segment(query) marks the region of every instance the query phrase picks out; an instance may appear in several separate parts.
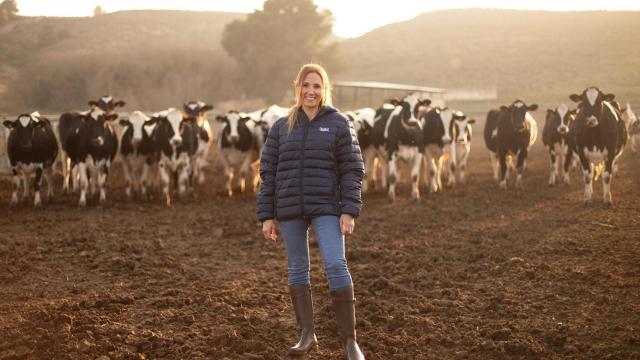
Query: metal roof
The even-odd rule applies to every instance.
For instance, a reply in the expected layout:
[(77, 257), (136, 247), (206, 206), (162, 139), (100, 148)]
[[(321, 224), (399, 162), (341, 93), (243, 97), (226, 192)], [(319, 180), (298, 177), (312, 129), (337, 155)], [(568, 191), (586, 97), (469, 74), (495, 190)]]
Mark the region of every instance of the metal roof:
[(403, 84), (399, 84), (380, 82), (369, 82), (347, 81), (337, 81), (333, 83), (334, 87), (347, 87), (358, 88), (381, 89), (394, 90), (415, 91), (433, 93), (445, 93), (447, 90), (440, 88), (428, 87), (413, 85)]

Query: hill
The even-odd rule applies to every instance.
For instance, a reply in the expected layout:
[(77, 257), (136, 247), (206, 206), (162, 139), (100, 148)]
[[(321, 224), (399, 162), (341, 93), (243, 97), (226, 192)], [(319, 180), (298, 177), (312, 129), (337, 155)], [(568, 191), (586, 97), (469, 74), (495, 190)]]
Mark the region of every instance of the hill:
[(440, 11), (422, 14), (411, 20), (380, 27), (358, 38), (343, 41), (343, 49), (348, 63), (344, 71), (336, 75), (341, 79), (379, 81), (426, 85), (450, 89), (461, 88), (496, 88), (500, 98), (511, 101), (515, 96), (533, 97), (542, 101), (560, 98), (566, 101), (567, 95), (592, 84), (620, 95), (640, 99), (640, 73), (637, 60), (640, 56), (640, 48), (634, 44), (640, 35), (640, 12), (560, 12), (471, 9)]
[(200, 95), (215, 98), (221, 95), (222, 90), (213, 83), (224, 82), (231, 62), (222, 49), (220, 40), (223, 29), (229, 22), (247, 16), (240, 13), (142, 10), (117, 12), (94, 17), (24, 17), (0, 29), (0, 94), (4, 83), (7, 91), (0, 106), (11, 110), (22, 107), (37, 108), (43, 111), (59, 111), (65, 108), (85, 108), (87, 96), (99, 96), (107, 91), (127, 97), (132, 105), (151, 108), (157, 104), (180, 104), (186, 96)]

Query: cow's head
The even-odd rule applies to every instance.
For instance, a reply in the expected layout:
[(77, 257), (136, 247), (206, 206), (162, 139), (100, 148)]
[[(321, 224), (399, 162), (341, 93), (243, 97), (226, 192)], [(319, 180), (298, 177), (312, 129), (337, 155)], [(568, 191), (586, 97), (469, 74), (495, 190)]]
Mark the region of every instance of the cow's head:
[(29, 151), (32, 147), (32, 141), (33, 133), (36, 129), (40, 129), (46, 123), (37, 116), (37, 113), (29, 114), (20, 114), (14, 121), (7, 120), (3, 122), (4, 126), (17, 136), (19, 147), (24, 151)]
[(470, 132), (470, 125), (475, 124), (475, 119), (470, 119), (461, 111), (453, 111), (453, 131), (456, 137), (456, 142), (463, 143), (467, 141), (467, 133)]
[(240, 113), (232, 109), (223, 116), (217, 116), (216, 120), (222, 123), (222, 135), (230, 144), (235, 145), (240, 139), (241, 134), (245, 132), (250, 133), (249, 129), (247, 127), (246, 122), (252, 119), (244, 114)]
[(529, 129), (529, 125), (525, 119), (528, 111), (533, 111), (537, 110), (538, 106), (537, 104), (528, 105), (522, 100), (517, 99), (509, 106), (501, 106), (501, 110), (509, 112), (511, 121), (516, 131), (520, 132)]
[(419, 93), (413, 93), (408, 95), (400, 101), (395, 100), (397, 99), (392, 99), (391, 103), (402, 108), (400, 112), (401, 121), (411, 124), (416, 123), (420, 125), (418, 119), (421, 113), (424, 113), (424, 109), (431, 104), (431, 100), (425, 99), (420, 98)]
[(575, 110), (570, 110), (565, 104), (561, 104), (555, 109), (548, 109), (547, 114), (545, 120), (546, 125), (556, 130), (559, 134), (565, 135), (569, 132), (571, 124), (575, 117)]
[(84, 116), (81, 117), (81, 121), (86, 122), (89, 127), (89, 140), (91, 145), (95, 147), (100, 147), (104, 145), (107, 134), (107, 132), (113, 133), (113, 128), (111, 127), (111, 123), (118, 118), (118, 114), (104, 114), (95, 119), (89, 119), (88, 117)]
[(97, 107), (107, 114), (112, 114), (117, 107), (122, 107), (127, 104), (123, 100), (118, 101), (114, 101), (112, 96), (106, 95), (101, 97), (97, 102), (92, 100), (88, 102), (89, 105), (92, 109)]
[(133, 133), (132, 138), (132, 143), (135, 145), (139, 144), (142, 140), (143, 136), (143, 128), (145, 124), (150, 118), (146, 115), (140, 111), (134, 111), (128, 118), (124, 118), (119, 121), (120, 125), (124, 127), (130, 127)]
[[(587, 87), (580, 95), (572, 94), (568, 97), (573, 101), (577, 103), (580, 110), (578, 114), (577, 120), (584, 123), (587, 127), (595, 127), (599, 125), (601, 115), (605, 106), (610, 107), (609, 102), (612, 102), (615, 98), (615, 94), (606, 94), (596, 87)], [(615, 112), (612, 108), (611, 110), (615, 116)]]
[(191, 119), (198, 120), (203, 117), (206, 112), (212, 110), (214, 107), (201, 101), (191, 101), (184, 103), (183, 108), (185, 115), (185, 119)]

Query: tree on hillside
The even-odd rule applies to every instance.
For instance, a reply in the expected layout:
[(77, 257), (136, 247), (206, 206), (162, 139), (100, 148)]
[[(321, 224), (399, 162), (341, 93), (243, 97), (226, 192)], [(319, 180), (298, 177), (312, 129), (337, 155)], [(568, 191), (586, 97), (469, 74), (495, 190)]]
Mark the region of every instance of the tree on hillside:
[(98, 5), (94, 8), (93, 15), (95, 17), (107, 14), (106, 13), (106, 12), (102, 6)]
[(227, 25), (222, 35), (222, 44), (227, 53), (237, 62), (241, 82), (246, 95), (250, 96), (263, 97), (271, 102), (280, 101), (287, 90), (291, 89), (295, 75), (301, 65), (310, 62), (319, 62), (330, 69), (338, 64), (337, 44), (329, 44), (329, 38), (332, 33), (333, 17), (330, 11), (319, 11), (313, 0), (266, 0), (262, 9), (248, 15), (245, 20), (236, 20)]
[(7, 23), (17, 17), (19, 11), (17, 5), (17, 0), (4, 0), (0, 5), (0, 25)]

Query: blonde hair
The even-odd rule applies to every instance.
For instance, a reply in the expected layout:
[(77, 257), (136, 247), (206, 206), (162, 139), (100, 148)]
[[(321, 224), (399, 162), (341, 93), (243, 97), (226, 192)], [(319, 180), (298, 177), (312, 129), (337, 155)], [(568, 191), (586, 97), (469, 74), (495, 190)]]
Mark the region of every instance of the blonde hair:
[(301, 67), (294, 82), (294, 91), (296, 103), (291, 108), (288, 115), (288, 129), (289, 134), (298, 120), (298, 113), (302, 105), (302, 101), (301, 90), (303, 82), (307, 75), (311, 73), (316, 73), (322, 78), (322, 95), (319, 106), (321, 108), (328, 105), (332, 105), (331, 88), (328, 76), (324, 68), (320, 64), (309, 63), (311, 64), (306, 64)]

